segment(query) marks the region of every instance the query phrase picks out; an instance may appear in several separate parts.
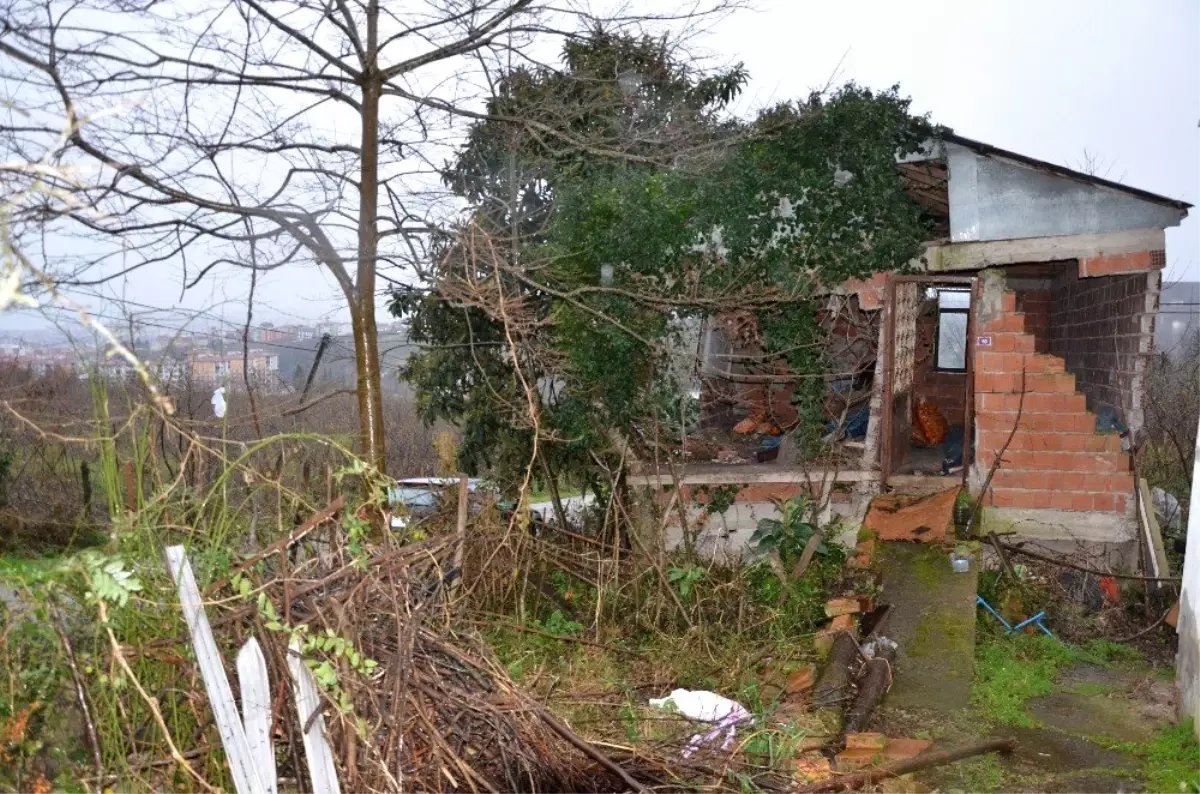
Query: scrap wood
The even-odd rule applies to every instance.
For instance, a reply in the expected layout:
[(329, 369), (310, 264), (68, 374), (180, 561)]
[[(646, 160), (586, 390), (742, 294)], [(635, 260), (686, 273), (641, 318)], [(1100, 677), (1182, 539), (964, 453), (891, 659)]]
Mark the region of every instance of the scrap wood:
[(538, 709), (538, 717), (557, 734), (578, 749), (618, 776), (632, 791), (644, 792), (645, 788), (628, 774), (625, 770), (610, 759), (593, 745), (585, 741), (550, 714), (544, 709)]
[(883, 779), (895, 777), (961, 760), (978, 755), (994, 752), (1009, 753), (1016, 749), (1016, 739), (993, 739), (953, 750), (924, 753), (911, 759), (897, 762), (873, 769), (848, 775), (837, 776), (812, 784), (802, 786), (794, 790), (794, 794), (812, 794), (843, 790), (860, 790), (865, 786)]
[[(308, 625), (311, 633), (353, 639), (355, 653), (378, 664), (370, 674), (339, 673), (339, 685), (354, 704), (355, 719), (331, 709), (324, 713), (336, 764), (344, 769), (356, 768), (355, 790), (396, 790), (395, 780), (403, 780), (407, 789), (432, 792), (462, 790), (522, 790), (625, 791), (637, 788), (638, 773), (624, 769), (551, 716), (530, 694), (518, 686), (477, 633), (456, 631), (439, 617), (446, 592), (428, 585), (443, 578), (457, 550), (457, 535), (446, 535), (382, 552), (363, 566), (342, 566), (332, 561), (310, 573), (310, 583), (291, 589), (293, 622)], [(487, 573), (481, 562), (495, 547), (494, 538), (468, 536), (464, 567), (474, 577)], [(283, 597), (284, 582), (277, 579), (265, 582), (259, 590), (278, 604)], [(346, 664), (315, 650), (305, 652), (305, 662)], [(296, 725), (295, 705), (284, 700), (277, 718)], [(278, 639), (271, 639), (276, 658), (287, 659)], [(374, 728), (366, 735), (359, 735), (357, 717)], [(284, 740), (299, 744), (298, 735)]]
[(862, 526), (873, 531), (879, 540), (892, 541), (940, 542), (946, 538), (948, 528), (952, 522), (954, 504), (960, 489), (956, 486), (909, 503), (896, 495), (885, 495), (874, 498)]
[(812, 690), (811, 701), (814, 708), (823, 708), (840, 705), (848, 698), (854, 678), (853, 672), (860, 653), (858, 643), (849, 632), (841, 631), (834, 638), (828, 660)]
[(1063, 559), (1041, 554), (1027, 549), (1021, 544), (1009, 544), (1001, 543), (1000, 545), (1004, 550), (1063, 567), (1102, 577), (1106, 576), (1118, 579), (1153, 582), (1167, 582), (1178, 583), (1182, 580), (1177, 577), (1150, 577), (1138, 575), (1117, 573), (1090, 568), (1069, 562)]
[(891, 686), (893, 678), (893, 667), (897, 652), (897, 644), (882, 636), (873, 643), (874, 652), (871, 658), (864, 664), (857, 680), (857, 694), (844, 719), (843, 730), (846, 734), (862, 730)]
[(205, 589), (205, 594), (210, 595), (226, 584), (235, 576), (247, 570), (254, 565), (272, 555), (285, 549), (302, 538), (315, 528), (332, 518), (344, 506), (345, 497), (340, 494), (336, 499), (286, 536), (262, 551), (254, 555), (232, 570), (228, 576), (217, 581)]

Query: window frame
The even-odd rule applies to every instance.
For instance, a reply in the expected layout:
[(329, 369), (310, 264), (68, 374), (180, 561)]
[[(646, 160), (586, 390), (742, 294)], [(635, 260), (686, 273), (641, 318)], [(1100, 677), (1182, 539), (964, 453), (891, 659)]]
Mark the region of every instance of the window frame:
[[(960, 288), (942, 287), (935, 287), (937, 307), (935, 326), (933, 358), (933, 371), (964, 375), (967, 371), (967, 357), (969, 353), (970, 314), (971, 310), (970, 301), (972, 294), (970, 290), (964, 290)], [(966, 316), (967, 321), (964, 327), (963, 354), (963, 365), (959, 369), (940, 366), (941, 332), (942, 328), (941, 319), (942, 314), (962, 315)], [(941, 303), (941, 296), (943, 292), (965, 293), (968, 297), (968, 306), (959, 308), (942, 308)]]

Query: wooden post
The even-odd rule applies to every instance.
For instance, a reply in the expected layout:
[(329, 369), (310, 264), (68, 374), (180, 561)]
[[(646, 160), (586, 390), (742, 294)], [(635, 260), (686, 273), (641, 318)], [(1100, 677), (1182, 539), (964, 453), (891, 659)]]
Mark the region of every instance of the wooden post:
[(295, 700), (302, 730), (302, 735), (313, 794), (341, 794), (333, 756), (325, 735), (325, 723), (321, 713), (322, 701), (315, 682), (300, 655), (299, 639), (294, 639), (289, 645), (287, 660), (294, 687)]
[(469, 509), (469, 479), (466, 473), (460, 473), (459, 478), (456, 531), (457, 537), (456, 546), (453, 561), (453, 568), (458, 569), (459, 573), (450, 584), (449, 601), (457, 595), (460, 584), (463, 578), (461, 568), (463, 562), (466, 532)]
[(237, 667), (240, 690), (244, 730), (251, 757), (268, 793), (273, 794), (277, 791), (276, 764), (271, 732), (271, 700), (266, 662), (257, 640), (251, 636), (237, 654)]

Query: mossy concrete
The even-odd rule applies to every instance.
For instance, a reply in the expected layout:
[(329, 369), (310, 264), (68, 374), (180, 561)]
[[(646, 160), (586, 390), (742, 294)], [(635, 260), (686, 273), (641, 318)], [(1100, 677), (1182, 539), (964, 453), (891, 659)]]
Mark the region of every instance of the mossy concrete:
[(948, 550), (939, 545), (911, 543), (881, 543), (880, 554), (883, 577), (883, 601), (893, 606), (885, 634), (900, 643), (893, 685), (887, 697), (888, 704), (902, 708), (919, 708), (945, 712), (969, 706), (974, 668), (976, 571), (974, 565), (969, 573), (955, 573), (950, 567)]

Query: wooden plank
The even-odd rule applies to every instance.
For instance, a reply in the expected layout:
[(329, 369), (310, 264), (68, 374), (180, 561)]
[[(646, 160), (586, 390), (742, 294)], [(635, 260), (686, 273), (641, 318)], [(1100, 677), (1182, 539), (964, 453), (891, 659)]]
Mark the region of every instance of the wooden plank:
[(929, 265), (922, 264), (919, 258), (912, 262), (918, 269), (932, 272), (976, 269), (988, 266), (1052, 261), (1098, 255), (1163, 249), (1166, 245), (1163, 229), (1143, 229), (1129, 231), (981, 242), (961, 242), (927, 247), (924, 257)]
[(320, 712), (322, 704), (316, 683), (301, 658), (299, 640), (294, 639), (289, 646), (288, 665), (292, 679), (294, 696), (301, 725), (302, 735), (309, 771), (313, 794), (340, 794), (340, 786), (332, 753), (327, 741), (323, 716)]
[[(747, 467), (743, 468), (733, 467), (709, 471), (684, 471), (679, 479), (679, 485), (702, 485), (766, 483), (818, 485), (824, 482), (861, 482), (877, 480), (879, 475), (875, 472), (860, 470), (830, 470), (820, 469), (810, 470), (782, 467)], [(669, 472), (653, 473), (632, 475), (626, 478), (627, 485), (640, 486), (671, 486), (674, 482)]]
[[(1147, 573), (1154, 577), (1170, 577), (1169, 562), (1167, 557), (1160, 527), (1155, 514), (1149, 486), (1144, 478), (1139, 481), (1140, 496), (1139, 505), (1139, 521), (1143, 530), (1143, 536), (1147, 545), (1147, 558), (1150, 562), (1151, 570)], [(1157, 587), (1161, 583), (1151, 583)]]
[(239, 794), (266, 794), (267, 790), (257, 771), (254, 757), (250, 750), (241, 716), (234, 701), (232, 693), (211, 628), (204, 612), (202, 598), (191, 567), (182, 546), (168, 546), (165, 553), (169, 570), (179, 591), (181, 608), (188, 626), (203, 680), (236, 788)]
[(268, 794), (276, 794), (277, 788), (276, 764), (271, 732), (271, 701), (267, 668), (264, 656), (256, 639), (252, 637), (241, 647), (237, 657), (237, 666), (240, 689), (243, 721), (247, 742), (257, 770)]

